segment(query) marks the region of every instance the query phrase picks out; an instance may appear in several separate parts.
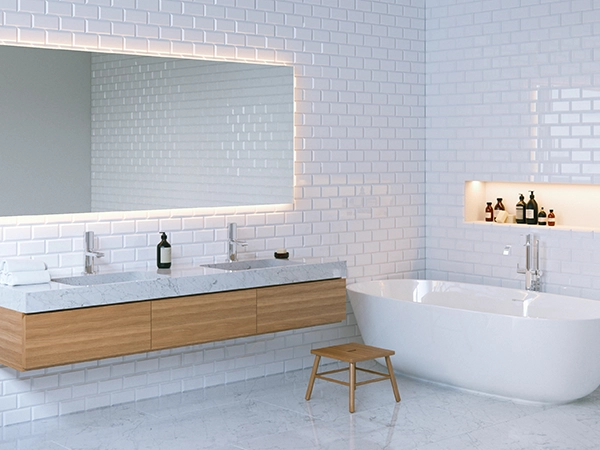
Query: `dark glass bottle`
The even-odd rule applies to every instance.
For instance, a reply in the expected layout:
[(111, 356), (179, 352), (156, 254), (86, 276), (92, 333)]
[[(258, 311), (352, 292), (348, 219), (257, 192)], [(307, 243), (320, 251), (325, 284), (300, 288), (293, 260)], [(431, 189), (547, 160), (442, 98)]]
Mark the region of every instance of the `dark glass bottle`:
[(538, 214), (538, 225), (542, 226), (546, 226), (547, 222), (547, 217), (546, 212), (545, 212), (543, 207), (541, 207), (541, 209)]
[(519, 201), (516, 205), (516, 223), (521, 224), (525, 224), (526, 222), (525, 212), (526, 206), (523, 194), (519, 194)]
[(167, 236), (163, 231), (161, 234), (161, 240), (157, 247), (157, 267), (160, 269), (169, 269), (171, 266), (171, 245), (167, 241)]
[(526, 224), (533, 225), (537, 224), (538, 218), (538, 206), (534, 196), (534, 191), (530, 191), (530, 198), (526, 205), (526, 211), (525, 209), (526, 219)]
[(487, 205), (485, 209), (485, 221), (488, 222), (493, 222), (494, 212), (493, 208), (492, 207), (492, 202), (487, 202)]
[(548, 221), (547, 219), (548, 226), (555, 226), (555, 220), (556, 222), (554, 211), (553, 213), (553, 209), (548, 210), (550, 211), (548, 215)]
[(496, 218), (498, 215), (498, 211), (505, 211), (504, 205), (502, 204), (502, 200), (501, 198), (497, 198), (496, 201), (496, 206), (494, 206), (494, 220), (496, 220)]

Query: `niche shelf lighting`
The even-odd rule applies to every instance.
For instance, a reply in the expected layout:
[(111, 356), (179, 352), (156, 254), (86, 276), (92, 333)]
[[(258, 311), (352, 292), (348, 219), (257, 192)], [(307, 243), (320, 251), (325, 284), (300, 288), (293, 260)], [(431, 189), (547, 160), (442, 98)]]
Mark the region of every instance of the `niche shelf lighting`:
[[(485, 223), (485, 212), (486, 202), (492, 202), (495, 206), (497, 198), (501, 198), (508, 213), (514, 215), (520, 192), (524, 195), (524, 202), (529, 201), (529, 191), (533, 190), (539, 208), (544, 207), (546, 214), (552, 208), (556, 216), (556, 226), (562, 228), (600, 229), (600, 209), (597, 204), (600, 197), (600, 185), (584, 184), (541, 183), (521, 182), (465, 181), (464, 221), (468, 223), (479, 222)], [(514, 224), (518, 226), (526, 226), (521, 224)]]

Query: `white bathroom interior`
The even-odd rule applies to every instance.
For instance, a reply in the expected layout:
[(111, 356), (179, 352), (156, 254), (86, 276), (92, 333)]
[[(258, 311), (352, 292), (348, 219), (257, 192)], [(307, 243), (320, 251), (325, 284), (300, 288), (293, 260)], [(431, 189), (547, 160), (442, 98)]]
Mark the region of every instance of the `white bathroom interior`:
[[(219, 0), (207, 2), (0, 1), (0, 62), (19, 51), (15, 64), (0, 67), (0, 84), (12, 79), (13, 89), (2, 89), (0, 109), (1, 151), (0, 259), (23, 257), (45, 261), (53, 278), (77, 275), (83, 270), (83, 234), (93, 230), (97, 249), (105, 255), (94, 262), (99, 273), (155, 270), (159, 232), (168, 233), (174, 269), (225, 261), (228, 227), (233, 222), (246, 246), (238, 248), (240, 260), (271, 258), (277, 249), (289, 250), (290, 259), (312, 263), (347, 262), (346, 284), (394, 278), (444, 280), (523, 289), (525, 281), (516, 266), (524, 260), (525, 235), (532, 234), (540, 241), (541, 291), (600, 301), (599, 212), (597, 205), (600, 168), (600, 4), (595, 0), (394, 0), (379, 1)], [(350, 443), (358, 448), (513, 448), (520, 439), (537, 449), (552, 442), (564, 448), (594, 448), (600, 429), (592, 423), (600, 405), (598, 390), (579, 402), (551, 407), (519, 404), (398, 377), (402, 401), (397, 407), (383, 382), (365, 387), (353, 418), (347, 419), (346, 392), (318, 384), (308, 405), (303, 398), (314, 348), (362, 339), (349, 301), (345, 321), (333, 324), (22, 372), (0, 365), (0, 420), (5, 444), (17, 448), (20, 432), (34, 449), (42, 440), (55, 448), (86, 448), (63, 428), (67, 417), (81, 417), (81, 425), (112, 427), (132, 439), (121, 441), (89, 433), (106, 448), (136, 448), (132, 443), (148, 439), (168, 445), (170, 436), (134, 432), (135, 424), (160, 429), (161, 407), (179, 419), (167, 422), (183, 440), (182, 448), (202, 448), (191, 430), (221, 426), (238, 441), (203, 434), (207, 448), (346, 448)], [(134, 97), (145, 96), (155, 85), (136, 86), (122, 67), (135, 58), (151, 65), (162, 59), (160, 71), (144, 80), (161, 81), (169, 71), (186, 70), (189, 61), (205, 63), (202, 76), (216, 80), (239, 78), (229, 86), (230, 110), (255, 108), (241, 100), (257, 96), (282, 99), (269, 113), (254, 110), (252, 127), (240, 116), (211, 136), (203, 127), (201, 139), (184, 115), (175, 119), (146, 111), (135, 118), (108, 90), (122, 82)], [(520, 195), (532, 190), (543, 208), (556, 211), (556, 227), (484, 223), (485, 202), (501, 198), (511, 214)], [(221, 170), (248, 175), (244, 181), (227, 181), (224, 174), (201, 183), (190, 203), (178, 203), (190, 189), (188, 174), (206, 170), (208, 176)], [(150, 176), (138, 192), (121, 175), (143, 167)], [(59, 105), (51, 115), (37, 113), (35, 106), (51, 99), (78, 113), (65, 118)], [(147, 153), (158, 155), (175, 178), (159, 177), (160, 169), (141, 162)], [(228, 120), (204, 101), (202, 110), (219, 125)], [(194, 423), (188, 412), (211, 409), (215, 414)], [(119, 149), (130, 152), (113, 174), (109, 171)], [(252, 150), (256, 153), (238, 167), (226, 166)], [(49, 72), (59, 72), (60, 85), (48, 85)], [(257, 435), (244, 430), (245, 418), (258, 427)], [(35, 423), (55, 427), (55, 440)], [(208, 192), (205, 204), (193, 204), (203, 189)], [(281, 417), (281, 423), (266, 425), (269, 416)], [(278, 444), (277, 435), (299, 445)], [(240, 147), (217, 144), (233, 139)], [(232, 412), (241, 400), (243, 414)], [(217, 95), (212, 87), (199, 96)], [(479, 414), (457, 415), (470, 408)], [(224, 426), (228, 413), (237, 418)]]

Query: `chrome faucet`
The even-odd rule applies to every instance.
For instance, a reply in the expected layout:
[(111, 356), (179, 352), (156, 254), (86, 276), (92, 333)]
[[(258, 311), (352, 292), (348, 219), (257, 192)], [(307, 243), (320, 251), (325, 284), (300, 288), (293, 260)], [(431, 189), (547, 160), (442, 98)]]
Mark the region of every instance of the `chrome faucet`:
[(87, 231), (84, 235), (84, 270), (82, 274), (84, 275), (95, 274), (94, 259), (103, 257), (105, 253), (95, 251), (94, 235), (94, 231)]
[(517, 263), (517, 273), (525, 274), (525, 284), (526, 290), (533, 291), (540, 291), (540, 280), (542, 273), (539, 268), (539, 240), (530, 234), (526, 235), (525, 248), (525, 269), (521, 268)]
[(237, 223), (230, 223), (228, 227), (228, 260), (231, 262), (238, 260), (237, 253), (237, 246), (238, 244), (244, 247), (248, 245), (245, 241), (241, 241), (237, 239)]

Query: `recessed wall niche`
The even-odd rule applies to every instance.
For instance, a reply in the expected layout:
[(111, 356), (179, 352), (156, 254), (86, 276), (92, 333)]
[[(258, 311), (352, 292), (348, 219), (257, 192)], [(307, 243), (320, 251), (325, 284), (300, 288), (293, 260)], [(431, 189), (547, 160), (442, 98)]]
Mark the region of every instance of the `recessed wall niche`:
[[(540, 183), (523, 182), (466, 181), (465, 186), (464, 220), (468, 223), (478, 222), (485, 223), (485, 212), (486, 202), (492, 202), (492, 206), (496, 205), (497, 198), (502, 198), (507, 212), (514, 215), (520, 192), (525, 196), (524, 202), (529, 201), (529, 191), (533, 190), (539, 208), (543, 207), (546, 212), (553, 208), (556, 218), (556, 227), (575, 229), (600, 229), (600, 208), (597, 203), (600, 198), (600, 185), (584, 184)], [(528, 226), (521, 224), (513, 224), (517, 226)], [(493, 224), (500, 226), (508, 224)]]

